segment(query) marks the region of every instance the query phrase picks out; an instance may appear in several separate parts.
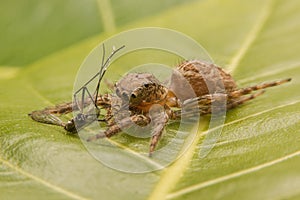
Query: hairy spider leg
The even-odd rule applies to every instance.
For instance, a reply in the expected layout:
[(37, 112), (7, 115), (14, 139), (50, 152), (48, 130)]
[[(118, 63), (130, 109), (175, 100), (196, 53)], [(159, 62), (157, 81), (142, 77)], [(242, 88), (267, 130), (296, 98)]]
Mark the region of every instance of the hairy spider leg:
[(249, 94), (254, 91), (276, 86), (289, 82), (293, 79), (289, 78), (288, 79), (284, 79), (282, 80), (269, 82), (263, 83), (256, 85), (244, 88), (238, 89), (229, 93), (228, 98), (236, 98), (244, 95)]
[(210, 95), (205, 95), (199, 98), (193, 98), (186, 102), (187, 108), (175, 112), (176, 119), (180, 119), (184, 117), (186, 118), (190, 118), (195, 117), (195, 115), (199, 113), (204, 115), (209, 114), (213, 113), (212, 112), (217, 114), (223, 111), (231, 109), (245, 103), (246, 102), (251, 100), (265, 93), (265, 89), (261, 91), (256, 93), (248, 96), (237, 98), (231, 99), (227, 99), (227, 95), (222, 93), (218, 94), (218, 93)]
[(97, 134), (88, 138), (87, 141), (94, 141), (100, 138), (104, 138), (106, 137), (110, 138), (111, 137), (122, 131), (122, 129), (129, 127), (133, 123), (134, 123), (141, 126), (145, 126), (151, 122), (150, 118), (145, 116), (146, 115), (132, 115), (134, 116), (124, 118), (117, 123), (111, 126), (104, 131), (105, 132), (99, 133)]
[(227, 94), (221, 93), (217, 93), (213, 94), (210, 94), (204, 95), (200, 97), (197, 97), (185, 100), (182, 106), (182, 109), (174, 112), (175, 114), (175, 118), (179, 119), (184, 118), (191, 118), (199, 116), (199, 114), (204, 114), (202, 115), (211, 114), (213, 110), (213, 112), (217, 113), (226, 109), (227, 103)]
[(228, 110), (244, 103), (255, 98), (260, 95), (261, 95), (265, 92), (263, 89), (263, 91), (253, 94), (249, 96), (245, 96), (244, 98), (238, 98), (230, 99), (232, 100), (227, 99), (227, 94), (218, 93), (214, 94), (205, 95), (200, 97), (192, 98), (194, 99), (189, 99), (184, 102), (183, 107), (181, 110), (175, 111), (175, 118), (177, 119), (186, 118), (190, 118), (194, 117), (199, 113), (203, 115), (214, 113), (220, 113), (220, 112), (225, 110), (226, 109)]
[(251, 95), (235, 99), (232, 100), (228, 102), (227, 107), (228, 111), (230, 109), (238, 106), (245, 103), (246, 102), (251, 100), (265, 93), (265, 90), (262, 90), (262, 91), (255, 93)]
[[(167, 124), (169, 120), (169, 117), (167, 113), (165, 112), (161, 112), (163, 113), (158, 113), (153, 116), (152, 118), (154, 122), (153, 125), (153, 133), (150, 142), (149, 157), (151, 157), (161, 137), (163, 133), (163, 131)], [(157, 116), (160, 115), (162, 116)]]
[(154, 112), (153, 116), (152, 114), (151, 116), (151, 120), (149, 116), (138, 114), (140, 115), (134, 115), (130, 117), (125, 118), (121, 120), (116, 124), (113, 125), (108, 128), (103, 132), (90, 137), (87, 140), (88, 142), (98, 140), (96, 139), (108, 137), (109, 138), (121, 132), (124, 128), (129, 128), (132, 124), (132, 123), (136, 124), (140, 126), (144, 126), (148, 125), (151, 121), (153, 122), (152, 127), (153, 127), (149, 150), (149, 156), (153, 156), (152, 155), (162, 135), (164, 129), (168, 122), (170, 116), (174, 115), (171, 110), (170, 111), (168, 107), (167, 109), (171, 112)]
[[(262, 83), (257, 85), (244, 88), (238, 89), (229, 93), (228, 95), (226, 94), (217, 94), (219, 93), (213, 94), (203, 95), (203, 96), (190, 99), (187, 99), (183, 104), (184, 111), (180, 110), (175, 112), (175, 118), (181, 119), (179, 118), (184, 117), (194, 117), (197, 111), (201, 113), (202, 114), (211, 114), (212, 110), (212, 103), (215, 102), (221, 101), (223, 97), (222, 96), (226, 95), (227, 102), (226, 109), (230, 109), (238, 106), (257, 97), (261, 95), (265, 92), (264, 90), (255, 94), (249, 96), (243, 97), (242, 96), (252, 93), (254, 91), (261, 90), (270, 87), (272, 87), (286, 83), (291, 81), (291, 78), (281, 80), (264, 83)], [(220, 107), (214, 107), (216, 113), (217, 112), (222, 110), (222, 106)], [(218, 103), (214, 104), (218, 106)]]

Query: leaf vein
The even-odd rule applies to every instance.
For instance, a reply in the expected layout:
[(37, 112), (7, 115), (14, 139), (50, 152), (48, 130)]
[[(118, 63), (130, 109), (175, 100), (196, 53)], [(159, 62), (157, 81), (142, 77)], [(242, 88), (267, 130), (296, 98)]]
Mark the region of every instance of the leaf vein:
[(227, 181), (231, 179), (237, 178), (241, 176), (255, 172), (263, 169), (280, 163), (292, 158), (300, 155), (300, 151), (298, 151), (280, 158), (264, 163), (250, 168), (243, 170), (224, 176), (214, 179), (204, 182), (188, 187), (172, 193), (167, 196), (167, 199), (172, 199), (185, 194), (190, 193), (194, 191), (202, 189), (206, 187), (210, 186), (223, 182)]
[(5, 165), (17, 172), (23, 175), (24, 176), (29, 178), (51, 189), (57, 192), (65, 195), (74, 199), (83, 200), (87, 199), (87, 198), (80, 196), (72, 192), (60, 187), (53, 184), (34, 175), (28, 172), (27, 172), (20, 168), (3, 159), (4, 158), (0, 157), (0, 162), (1, 162)]
[[(164, 167), (160, 164), (150, 159), (149, 157), (145, 156), (144, 156), (133, 150), (109, 138), (105, 138), (109, 141), (116, 146), (123, 149), (129, 153), (130, 154), (134, 156), (143, 160), (149, 164), (156, 167), (160, 169)], [(29, 83), (28, 87), (32, 93), (44, 101), (44, 102), (48, 104), (55, 105), (55, 104), (50, 101), (39, 92)], [(89, 132), (92, 132), (90, 129)]]
[(240, 62), (247, 52), (256, 39), (263, 28), (269, 17), (271, 13), (272, 1), (273, 0), (269, 0), (266, 4), (264, 9), (263, 10), (261, 15), (258, 19), (257, 23), (255, 23), (252, 29), (247, 36), (242, 44), (241, 48), (237, 51), (236, 55), (234, 55), (229, 65), (228, 71), (230, 71), (233, 73), (236, 69)]
[(272, 111), (278, 109), (293, 105), (300, 103), (300, 100), (296, 101), (294, 101), (286, 104), (280, 105), (276, 107), (274, 107), (270, 109), (255, 113), (242, 118), (240, 118), (236, 120), (229, 122), (219, 126), (215, 127), (214, 128), (207, 131), (202, 134), (205, 135), (209, 133), (209, 132), (219, 128), (223, 128), (223, 127), (237, 123), (253, 117), (257, 117), (258, 116)]

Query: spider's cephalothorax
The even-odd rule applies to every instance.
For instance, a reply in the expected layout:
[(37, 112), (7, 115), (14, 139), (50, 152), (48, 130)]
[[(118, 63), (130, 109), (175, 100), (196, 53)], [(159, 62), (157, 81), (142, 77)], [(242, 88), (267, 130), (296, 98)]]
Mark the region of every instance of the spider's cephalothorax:
[[(89, 141), (104, 137), (110, 137), (115, 134), (126, 128), (134, 123), (140, 126), (144, 126), (152, 122), (153, 124), (153, 133), (151, 137), (150, 154), (153, 152), (169, 119), (179, 119), (180, 117), (177, 113), (172, 111), (171, 106), (179, 106), (179, 102), (174, 104), (174, 101), (178, 101), (170, 90), (158, 81), (155, 76), (149, 73), (129, 73), (114, 85), (114, 93), (109, 95), (111, 100), (111, 106), (107, 108), (107, 120), (109, 127), (104, 133), (98, 134), (91, 138), (89, 138)], [(159, 105), (159, 108), (163, 108), (163, 111), (160, 109), (153, 105)]]
[(118, 82), (115, 85), (115, 91), (117, 96), (122, 99), (124, 103), (129, 103), (129, 108), (138, 112), (148, 113), (150, 108), (154, 104), (159, 104), (163, 106), (167, 103), (168, 89), (159, 82), (152, 74), (146, 73), (132, 73), (128, 74)]
[[(218, 106), (218, 101), (225, 102), (225, 109), (231, 109), (262, 94), (264, 88), (275, 86), (285, 83), (292, 79), (287, 79), (264, 83), (244, 88), (238, 88), (231, 75), (225, 72), (218, 66), (197, 60), (186, 61), (176, 67), (171, 77), (170, 84), (168, 88), (158, 81), (154, 75), (147, 73), (130, 73), (126, 75), (114, 85), (112, 93), (102, 95), (95, 92), (93, 97), (88, 99), (96, 99), (94, 101), (88, 100), (84, 102), (76, 101), (73, 103), (60, 104), (51, 108), (46, 108), (43, 110), (33, 111), (30, 115), (33, 119), (39, 122), (62, 126), (68, 131), (74, 132), (76, 129), (84, 127), (84, 125), (96, 120), (99, 116), (99, 112), (93, 115), (89, 113), (84, 113), (82, 108), (84, 105), (94, 103), (97, 111), (104, 108), (107, 111), (104, 120), (108, 126), (106, 130), (88, 139), (90, 141), (105, 137), (110, 137), (120, 132), (125, 128), (130, 127), (133, 123), (142, 126), (146, 126), (151, 122), (153, 125), (150, 146), (150, 155), (154, 151), (157, 144), (168, 121), (180, 119), (185, 113), (180, 110), (183, 106), (191, 109), (187, 116), (193, 116), (193, 113), (211, 114), (213, 105)], [(66, 114), (74, 110), (79, 110), (80, 112), (77, 116), (66, 123), (59, 119), (55, 114)], [(102, 67), (99, 73), (101, 76), (98, 83), (97, 89), (99, 89), (100, 82), (102, 78), (106, 68)], [(187, 92), (187, 87), (191, 87), (194, 91), (194, 96)], [(164, 110), (158, 109), (153, 105), (159, 105), (158, 107)], [(251, 93), (258, 90), (262, 91), (252, 94)], [(171, 109), (175, 107), (180, 109), (175, 110)], [(218, 112), (218, 107), (213, 109)], [(198, 106), (195, 110), (195, 102)], [(87, 89), (83, 86), (81, 90)]]

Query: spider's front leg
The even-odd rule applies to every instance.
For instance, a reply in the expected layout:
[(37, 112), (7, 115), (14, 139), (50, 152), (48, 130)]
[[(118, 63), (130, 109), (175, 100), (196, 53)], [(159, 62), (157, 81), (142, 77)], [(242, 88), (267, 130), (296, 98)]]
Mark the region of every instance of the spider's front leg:
[[(164, 111), (158, 111), (156, 110), (151, 112), (151, 118), (147, 115), (142, 115), (140, 114), (125, 118), (115, 123), (103, 132), (90, 137), (87, 141), (94, 141), (100, 138), (111, 137), (122, 131), (124, 129), (129, 127), (133, 124), (132, 123), (136, 124), (140, 126), (145, 126), (151, 123), (152, 133), (150, 144), (149, 155), (150, 157), (154, 151), (166, 125), (169, 119), (168, 113)], [(171, 115), (173, 114), (172, 112)]]
[(144, 115), (132, 115), (134, 116), (127, 117), (119, 121), (108, 128), (102, 133), (99, 133), (87, 139), (87, 141), (92, 141), (96, 140), (100, 138), (111, 137), (116, 134), (120, 132), (124, 129), (131, 126), (132, 124), (133, 123), (134, 123), (140, 126), (145, 126), (151, 122), (150, 118)]
[(151, 118), (153, 123), (152, 124), (153, 128), (152, 133), (150, 144), (149, 155), (151, 157), (158, 143), (158, 142), (162, 135), (164, 129), (167, 124), (169, 119), (169, 114), (171, 118), (173, 115), (172, 111), (169, 109), (162, 111), (156, 110), (153, 112), (152, 113)]

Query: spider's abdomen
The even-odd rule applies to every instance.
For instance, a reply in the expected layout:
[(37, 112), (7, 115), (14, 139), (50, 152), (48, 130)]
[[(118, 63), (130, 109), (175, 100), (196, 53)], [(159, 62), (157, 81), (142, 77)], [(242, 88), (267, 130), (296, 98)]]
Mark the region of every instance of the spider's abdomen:
[(222, 70), (221, 68), (213, 64), (206, 63), (202, 61), (196, 60), (191, 61), (186, 61), (179, 65), (173, 73), (171, 79), (170, 90), (171, 90), (178, 94), (185, 99), (191, 98), (191, 94), (185, 93), (188, 90), (184, 89), (191, 86), (194, 91), (196, 96), (202, 96), (207, 94), (220, 93), (228, 93), (235, 90), (237, 86), (231, 75)]

